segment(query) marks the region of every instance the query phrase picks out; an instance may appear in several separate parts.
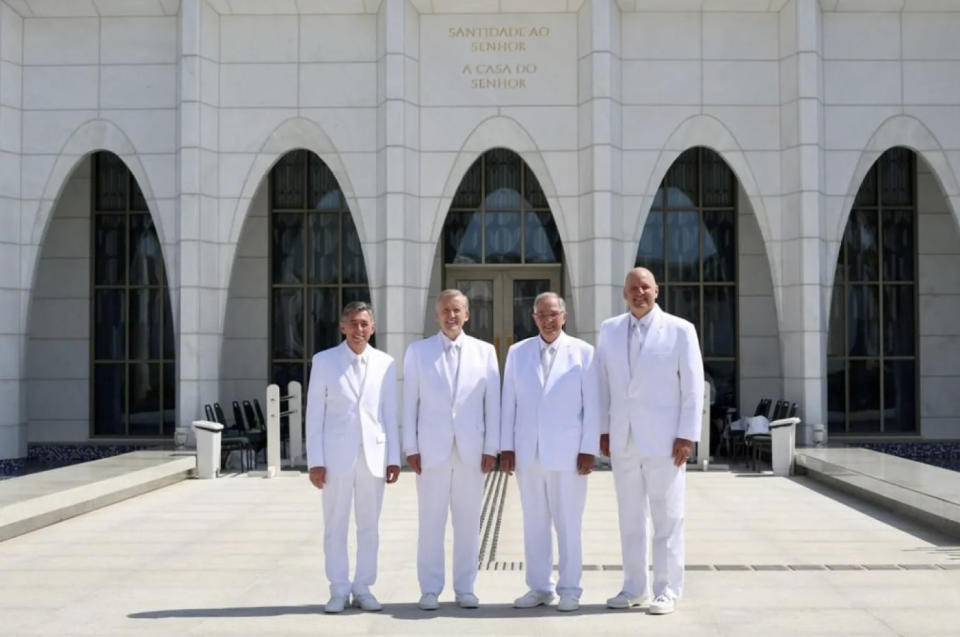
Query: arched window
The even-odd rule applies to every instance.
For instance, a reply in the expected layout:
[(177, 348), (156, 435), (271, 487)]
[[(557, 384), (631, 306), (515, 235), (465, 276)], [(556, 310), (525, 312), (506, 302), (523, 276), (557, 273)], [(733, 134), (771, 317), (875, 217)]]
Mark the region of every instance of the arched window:
[(93, 158), (94, 177), (92, 238), (93, 254), (92, 281), (91, 361), (92, 391), (91, 410), (92, 436), (171, 436), (175, 427), (175, 342), (169, 294), (160, 244), (151, 216), (141, 191), (130, 171), (119, 157), (109, 152), (97, 152)]
[(271, 286), (270, 333), (271, 381), (283, 387), (291, 380), (305, 381), (313, 353), (339, 344), (341, 339), (338, 326), (341, 308), (353, 300), (370, 300), (367, 275), (359, 238), (343, 194), (335, 177), (323, 161), (313, 153), (305, 150), (295, 150), (283, 156), (270, 172), (270, 238)]
[(649, 269), (657, 279), (660, 289), (658, 302), (664, 310), (689, 320), (696, 327), (703, 352), (705, 371), (716, 388), (715, 405), (736, 407), (738, 370), (737, 331), (737, 227), (737, 181), (731, 170), (718, 154), (706, 148), (694, 147), (681, 154), (668, 171), (656, 194), (639, 243), (635, 265)]
[(831, 434), (913, 433), (918, 429), (917, 406), (916, 327), (917, 323), (915, 155), (906, 148), (895, 148), (885, 152), (870, 169), (860, 187), (844, 233), (836, 269), (831, 305), (828, 341), (828, 421)]

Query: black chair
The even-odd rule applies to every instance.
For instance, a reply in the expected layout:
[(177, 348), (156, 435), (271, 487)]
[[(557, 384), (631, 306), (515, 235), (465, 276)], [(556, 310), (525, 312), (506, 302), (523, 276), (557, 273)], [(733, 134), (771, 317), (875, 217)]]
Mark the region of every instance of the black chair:
[(214, 402), (213, 409), (216, 417), (216, 421), (224, 426), (221, 436), (221, 466), (223, 466), (228, 456), (231, 451), (240, 451), (241, 471), (246, 472), (246, 455), (251, 446), (250, 441), (241, 428), (242, 421), (236, 423), (232, 426), (228, 425), (222, 408), (218, 402)]
[(265, 418), (258, 399), (254, 397), (253, 401), (253, 405), (256, 413), (258, 427), (264, 429), (266, 428), (266, 423)]
[(205, 416), (208, 422), (220, 422), (216, 420), (216, 418), (212, 407), (209, 403), (204, 405)]
[[(258, 453), (262, 450), (266, 448), (266, 429), (258, 423), (254, 409), (249, 400), (244, 400), (242, 404), (244, 426), (245, 426), (244, 432), (250, 441), (253, 454), (251, 465), (256, 467), (256, 458)], [(235, 414), (239, 408), (235, 401), (234, 406)]]

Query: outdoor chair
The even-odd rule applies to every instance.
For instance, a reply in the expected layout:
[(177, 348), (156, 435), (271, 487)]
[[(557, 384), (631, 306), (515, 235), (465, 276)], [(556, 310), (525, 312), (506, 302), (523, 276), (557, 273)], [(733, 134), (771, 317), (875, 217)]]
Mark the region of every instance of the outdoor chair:
[(216, 417), (216, 421), (223, 425), (224, 429), (221, 433), (221, 466), (225, 466), (226, 461), (231, 451), (240, 451), (241, 471), (246, 472), (246, 453), (250, 447), (250, 440), (242, 431), (240, 423), (236, 423), (232, 426), (228, 425), (227, 421), (222, 408), (219, 402), (214, 402), (213, 409)]

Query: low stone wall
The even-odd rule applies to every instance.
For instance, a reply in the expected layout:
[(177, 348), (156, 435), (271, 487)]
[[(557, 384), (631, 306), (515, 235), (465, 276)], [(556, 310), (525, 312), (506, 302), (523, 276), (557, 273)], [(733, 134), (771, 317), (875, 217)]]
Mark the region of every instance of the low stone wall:
[(916, 461), (960, 472), (960, 441), (935, 441), (921, 442), (885, 442), (862, 443), (855, 446), (893, 455), (898, 457)]
[(89, 444), (85, 443), (69, 444), (35, 443), (29, 445), (27, 458), (0, 459), (0, 479), (7, 478), (43, 470), (55, 468), (100, 459), (134, 451), (152, 448), (155, 445), (135, 444)]

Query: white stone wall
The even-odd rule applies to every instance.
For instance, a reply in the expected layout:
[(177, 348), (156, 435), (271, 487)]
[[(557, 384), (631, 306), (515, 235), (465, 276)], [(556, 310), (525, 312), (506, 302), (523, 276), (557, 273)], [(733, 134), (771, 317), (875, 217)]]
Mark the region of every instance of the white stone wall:
[(92, 160), (88, 157), (81, 162), (68, 181), (54, 210), (38, 261), (27, 340), (25, 377), (27, 400), (28, 442), (67, 441), (86, 441), (90, 433), (90, 389), (91, 243), (91, 180)]

